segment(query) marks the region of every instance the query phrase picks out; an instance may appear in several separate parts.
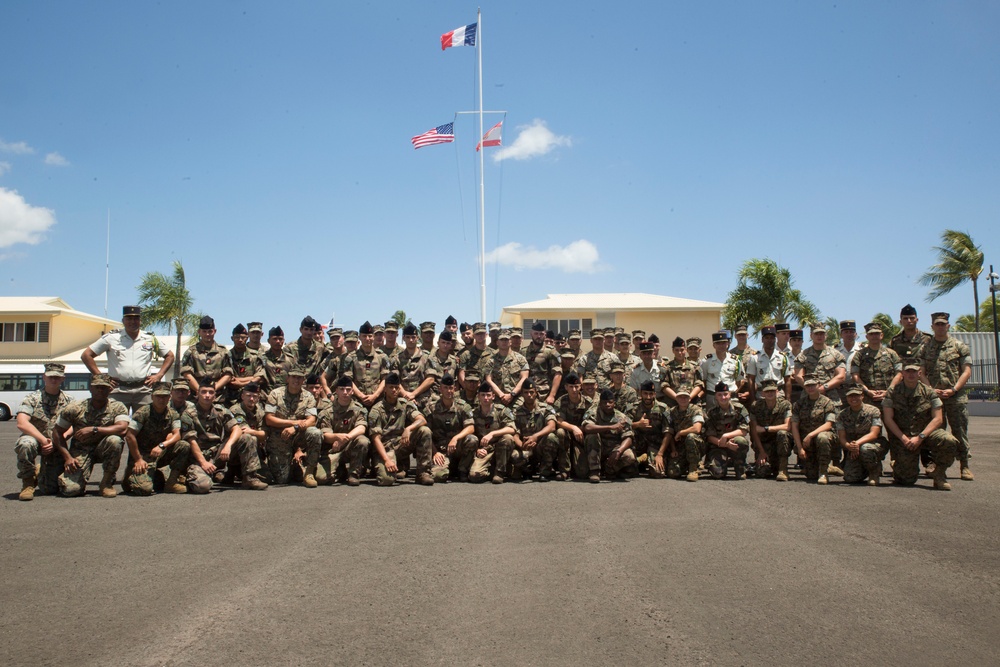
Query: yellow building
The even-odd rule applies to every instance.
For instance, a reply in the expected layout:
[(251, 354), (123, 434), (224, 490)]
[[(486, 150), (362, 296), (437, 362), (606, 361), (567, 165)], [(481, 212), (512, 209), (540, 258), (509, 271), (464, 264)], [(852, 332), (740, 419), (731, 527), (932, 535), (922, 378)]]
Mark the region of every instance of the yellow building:
[(546, 299), (504, 307), (500, 322), (506, 326), (519, 326), (528, 329), (537, 321), (544, 321), (547, 330), (565, 334), (572, 329), (581, 329), (586, 340), (592, 328), (622, 327), (627, 333), (637, 329), (657, 334), (661, 341), (661, 354), (669, 355), (670, 342), (678, 335), (685, 339), (695, 336), (703, 339), (705, 348), (710, 348), (711, 334), (720, 329), (724, 304), (704, 301), (640, 293), (603, 293), (599, 294), (550, 294)]

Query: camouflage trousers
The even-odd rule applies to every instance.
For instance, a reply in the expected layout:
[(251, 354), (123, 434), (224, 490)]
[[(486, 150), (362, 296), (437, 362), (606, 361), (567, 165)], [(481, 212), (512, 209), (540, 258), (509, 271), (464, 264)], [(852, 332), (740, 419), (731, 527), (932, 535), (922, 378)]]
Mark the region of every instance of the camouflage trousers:
[(447, 450), (449, 440), (433, 443), (433, 452), (442, 454), (446, 459), (444, 465), (435, 465), (432, 460), (431, 473), (436, 482), (446, 482), (452, 478), (468, 477), (479, 441), (475, 435), (469, 435), (458, 442), (454, 453), (449, 455)]
[(806, 459), (799, 461), (800, 467), (806, 479), (817, 480), (821, 474), (825, 475), (832, 460), (831, 451), (836, 443), (839, 448), (839, 441), (833, 431), (825, 431), (820, 433), (807, 444), (803, 439), (803, 448), (806, 453)]
[(149, 452), (140, 452), (147, 465), (146, 472), (139, 474), (132, 473), (136, 461), (129, 454), (125, 475), (122, 481), (122, 488), (125, 493), (142, 496), (149, 496), (156, 492), (162, 491), (164, 484), (163, 479), (157, 475), (157, 471), (164, 477), (168, 476), (167, 469), (185, 472), (190, 464), (190, 443), (181, 440), (167, 448), (156, 458), (152, 457)]
[(759, 435), (761, 446), (765, 453), (767, 462), (758, 466), (757, 471), (757, 477), (776, 477), (779, 468), (778, 463), (783, 460), (787, 461), (790, 455), (792, 438), (787, 431), (777, 431), (764, 433)]
[(603, 470), (604, 476), (610, 478), (627, 469), (637, 470), (638, 466), (635, 454), (631, 447), (627, 448), (612, 464), (608, 460), (612, 452), (616, 450), (620, 444), (617, 438), (608, 438), (596, 433), (592, 433), (585, 436), (585, 444), (590, 475), (601, 475)]
[(667, 464), (667, 476), (676, 479), (698, 470), (701, 459), (706, 454), (707, 448), (705, 441), (699, 434), (692, 433), (685, 436), (681, 439), (674, 441), (674, 450)]
[(524, 448), (520, 436), (514, 436), (514, 446), (511, 452), (510, 462), (514, 478), (524, 478), (530, 476), (532, 466), (536, 467), (539, 474), (547, 477), (552, 475), (554, 468), (554, 463), (559, 444), (557, 435), (553, 432), (543, 438), (532, 448)]
[(120, 436), (112, 435), (103, 438), (97, 442), (81, 443), (71, 442), (69, 453), (75, 458), (79, 467), (71, 473), (64, 472), (58, 477), (59, 493), (66, 497), (79, 496), (83, 495), (95, 463), (101, 462), (105, 476), (111, 476), (112, 482), (119, 467), (124, 441)]
[(480, 457), (473, 451), (474, 456), (469, 471), (469, 482), (482, 482), (490, 478), (491, 466), (493, 470), (493, 475), (505, 478), (509, 461), (510, 453), (514, 446), (514, 438), (508, 434), (493, 439), (491, 447), (484, 456)]
[(919, 476), (920, 452), (926, 450), (930, 455), (937, 469), (946, 469), (954, 462), (959, 444), (957, 439), (940, 428), (929, 433), (918, 450), (912, 451), (905, 448), (895, 436), (890, 437), (889, 446), (893, 463), (893, 477), (895, 482), (904, 485), (911, 485), (915, 484)]
[[(430, 473), (432, 461), (432, 440), (430, 428), (422, 426), (411, 433), (408, 444), (404, 445), (398, 437), (383, 442), (383, 446), (390, 461), (402, 470), (408, 469), (409, 459), (412, 454), (417, 462), (416, 472), (418, 476), (425, 473)], [(376, 461), (376, 479), (379, 486), (392, 486), (396, 480), (396, 476), (388, 473), (385, 462)], [(401, 461), (404, 465), (398, 465)]]
[[(287, 440), (282, 440), (277, 433), (273, 433), (268, 439), (265, 446), (267, 453), (267, 474), (269, 483), (280, 484), (288, 484), (292, 475), (293, 467), (292, 463), (295, 452), (301, 448), (305, 453), (304, 467), (306, 471), (314, 470), (318, 463), (322, 440), (322, 433), (317, 427), (308, 427)], [(296, 472), (302, 470), (297, 465)]]
[(350, 440), (339, 452), (334, 452), (329, 445), (322, 445), (315, 474), (315, 478), (319, 484), (333, 484), (339, 475), (345, 473), (349, 477), (361, 478), (370, 447), (370, 442), (366, 435), (360, 435)]
[(845, 449), (843, 465), (844, 481), (848, 483), (857, 483), (869, 478), (876, 479), (881, 475), (884, 458), (889, 449), (888, 442), (883, 436), (873, 442), (862, 444), (857, 457), (852, 457), (851, 453)]
[(583, 441), (578, 441), (568, 432), (562, 428), (557, 428), (556, 432), (557, 440), (557, 447), (555, 461), (556, 469), (568, 476), (584, 479), (589, 475), (589, 467)]
[(731, 439), (738, 446), (736, 451), (713, 445), (709, 445), (708, 458), (708, 470), (713, 479), (722, 479), (726, 476), (729, 465), (733, 466), (737, 478), (745, 472), (746, 462), (749, 449), (749, 440), (744, 435)]
[[(256, 438), (248, 434), (244, 434), (233, 445), (230, 452), (230, 461), (239, 461), (243, 477), (256, 473), (261, 467), (258, 455)], [(189, 492), (196, 494), (207, 494), (212, 490), (213, 478), (202, 467), (193, 461), (193, 457), (189, 457), (189, 464), (186, 471), (186, 484)], [(201, 451), (205, 459), (221, 468), (226, 466), (216, 460), (224, 445), (217, 444), (212, 447)]]
[(964, 394), (944, 400), (942, 411), (946, 426), (958, 443), (957, 447), (956, 456), (961, 462), (967, 464), (970, 457), (970, 448), (968, 434), (969, 413), (968, 408), (968, 398)]
[[(21, 435), (15, 443), (15, 452), (17, 456), (17, 478), (24, 479), (36, 477), (37, 495), (56, 495), (59, 491), (58, 477), (64, 469), (62, 459), (54, 450), (48, 454), (41, 454), (41, 445), (33, 436)], [(36, 465), (35, 461), (40, 458), (40, 467), (36, 476)]]
[[(655, 467), (655, 458), (659, 451), (661, 445), (661, 441), (655, 441), (655, 438), (646, 437), (637, 434), (633, 442), (633, 448), (637, 461), (640, 465), (644, 462), (648, 467), (648, 473), (651, 478), (666, 478), (666, 470), (662, 471), (658, 471)], [(645, 462), (641, 459), (645, 455)]]

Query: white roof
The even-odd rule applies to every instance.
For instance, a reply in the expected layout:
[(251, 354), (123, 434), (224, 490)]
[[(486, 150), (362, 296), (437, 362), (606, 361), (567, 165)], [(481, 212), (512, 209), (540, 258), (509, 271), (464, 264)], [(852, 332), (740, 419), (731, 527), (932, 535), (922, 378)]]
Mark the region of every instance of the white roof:
[(724, 308), (726, 304), (720, 303), (641, 293), (597, 293), (595, 294), (549, 294), (546, 299), (508, 306), (503, 310), (515, 312), (540, 311), (638, 311), (684, 311), (701, 310), (718, 311)]
[(9, 314), (48, 314), (57, 315), (65, 313), (78, 318), (108, 324), (117, 325), (119, 321), (75, 310), (68, 304), (58, 297), (46, 296), (39, 297), (19, 296), (5, 296), (0, 298), (0, 313)]

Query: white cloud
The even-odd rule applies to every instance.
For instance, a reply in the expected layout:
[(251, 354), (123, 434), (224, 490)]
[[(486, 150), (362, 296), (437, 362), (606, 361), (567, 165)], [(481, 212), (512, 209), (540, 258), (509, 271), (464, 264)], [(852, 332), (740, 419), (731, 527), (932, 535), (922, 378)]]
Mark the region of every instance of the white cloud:
[(0, 188), (0, 249), (20, 243), (36, 244), (42, 241), (47, 230), (56, 224), (55, 214), (51, 209), (33, 206), (27, 203), (16, 191)]
[(499, 148), (493, 155), (493, 161), (498, 162), (505, 159), (523, 160), (547, 154), (556, 147), (563, 146), (569, 147), (573, 144), (570, 137), (556, 135), (546, 127), (545, 121), (536, 118), (530, 125), (519, 126), (520, 133), (510, 145)]
[(24, 154), (32, 154), (36, 151), (25, 142), (8, 143), (0, 139), (0, 152), (23, 155)]
[(568, 273), (594, 273), (603, 269), (599, 264), (599, 255), (597, 247), (591, 242), (581, 239), (562, 247), (555, 245), (543, 250), (532, 247), (523, 247), (520, 243), (512, 242), (499, 247), (488, 253), (485, 258), (486, 262), (506, 266), (511, 266), (517, 270), (530, 269), (558, 269)]
[(9, 162), (0, 161), (0, 177), (6, 173), (7, 173), (11, 170), (12, 166)]
[(57, 152), (51, 152), (46, 155), (44, 161), (46, 165), (55, 166), (69, 166), (69, 161)]

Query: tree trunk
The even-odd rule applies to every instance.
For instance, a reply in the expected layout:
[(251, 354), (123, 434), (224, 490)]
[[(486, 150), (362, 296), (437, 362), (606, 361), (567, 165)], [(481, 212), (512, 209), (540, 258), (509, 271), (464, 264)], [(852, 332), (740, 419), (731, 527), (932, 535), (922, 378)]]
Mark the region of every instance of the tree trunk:
[(977, 279), (973, 277), (972, 282), (974, 290), (974, 296), (975, 308), (974, 312), (975, 316), (975, 328), (976, 332), (981, 331), (980, 326), (980, 310), (978, 292), (978, 288)]
[(182, 335), (183, 323), (179, 320), (178, 320), (175, 328), (177, 332), (177, 336), (175, 346), (175, 363), (173, 369), (173, 378), (175, 379), (180, 376), (181, 357)]

